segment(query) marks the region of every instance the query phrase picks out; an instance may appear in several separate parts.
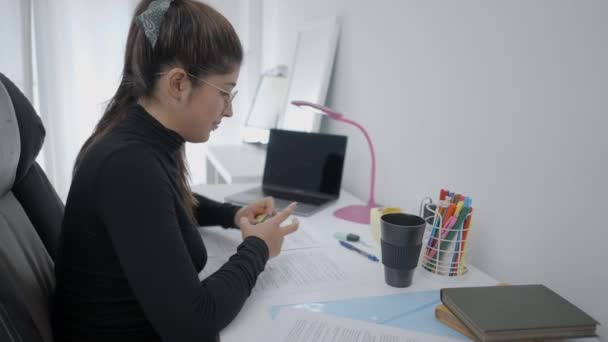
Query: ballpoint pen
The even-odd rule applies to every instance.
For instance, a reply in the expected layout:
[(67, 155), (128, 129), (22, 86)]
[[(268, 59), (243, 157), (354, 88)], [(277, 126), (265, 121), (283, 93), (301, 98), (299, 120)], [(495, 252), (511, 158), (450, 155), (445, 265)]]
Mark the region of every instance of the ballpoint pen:
[(360, 249), (345, 241), (339, 240), (339, 243), (344, 247), (364, 256), (370, 260), (376, 262), (380, 261), (377, 257)]

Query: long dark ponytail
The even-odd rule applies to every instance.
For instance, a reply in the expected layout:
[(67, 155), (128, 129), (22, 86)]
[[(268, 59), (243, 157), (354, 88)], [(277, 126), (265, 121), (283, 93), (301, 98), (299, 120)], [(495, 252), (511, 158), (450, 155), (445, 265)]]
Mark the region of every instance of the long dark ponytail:
[[(122, 78), (115, 94), (109, 102), (102, 117), (96, 126), (93, 133), (84, 143), (76, 159), (74, 174), (88, 149), (127, 116), (127, 109), (141, 98), (151, 96), (160, 71), (170, 66), (180, 66), (190, 74), (203, 78), (211, 74), (225, 74), (232, 71), (241, 64), (243, 57), (242, 45), (233, 27), (226, 18), (210, 6), (194, 0), (174, 0), (164, 17), (156, 45), (152, 47), (140, 25), (134, 19), (149, 7), (152, 0), (143, 0), (138, 5), (131, 23), (126, 46)], [(178, 182), (180, 186), (183, 203), (193, 219), (193, 211), (197, 203), (188, 184), (188, 171), (183, 146), (177, 153), (178, 168), (180, 169)], [(191, 78), (192, 84), (199, 85), (198, 79)]]

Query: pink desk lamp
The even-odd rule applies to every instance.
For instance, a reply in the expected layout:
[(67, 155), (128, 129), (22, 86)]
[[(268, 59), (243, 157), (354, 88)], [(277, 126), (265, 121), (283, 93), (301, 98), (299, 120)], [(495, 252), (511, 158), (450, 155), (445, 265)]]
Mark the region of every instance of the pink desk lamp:
[(330, 117), (331, 119), (353, 125), (360, 129), (363, 133), (368, 143), (371, 153), (372, 162), (371, 177), (371, 185), (369, 199), (367, 205), (351, 205), (337, 210), (334, 214), (337, 217), (349, 221), (364, 224), (370, 224), (370, 209), (381, 206), (374, 202), (375, 180), (375, 154), (372, 142), (366, 130), (359, 124), (351, 120), (344, 118), (342, 114), (320, 105), (304, 101), (292, 101), (292, 104), (301, 107), (310, 107), (318, 110)]

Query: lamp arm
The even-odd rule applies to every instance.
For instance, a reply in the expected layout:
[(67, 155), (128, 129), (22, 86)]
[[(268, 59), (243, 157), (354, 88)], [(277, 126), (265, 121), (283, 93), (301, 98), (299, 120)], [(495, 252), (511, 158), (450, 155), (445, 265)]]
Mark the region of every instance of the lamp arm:
[(376, 167), (376, 159), (373, 144), (369, 135), (363, 126), (354, 121), (341, 117), (336, 119), (335, 120), (339, 121), (353, 125), (359, 129), (364, 135), (367, 141), (371, 154), (372, 163), (371, 171), (370, 192), (368, 204), (369, 207), (374, 207), (378, 205), (375, 202), (375, 189)]

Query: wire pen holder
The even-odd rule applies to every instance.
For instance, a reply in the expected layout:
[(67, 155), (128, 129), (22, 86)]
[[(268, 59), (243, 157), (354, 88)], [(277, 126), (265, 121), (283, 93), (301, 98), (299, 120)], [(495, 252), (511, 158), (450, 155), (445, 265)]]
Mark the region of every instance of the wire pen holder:
[(456, 279), (467, 276), (470, 254), (470, 246), (469, 248), (472, 211), (470, 198), (442, 190), (442, 195), (438, 204), (433, 203), (431, 198), (422, 199), (420, 209), (420, 214), (427, 223), (423, 240), (424, 244), (419, 262), (420, 267), (429, 274)]

